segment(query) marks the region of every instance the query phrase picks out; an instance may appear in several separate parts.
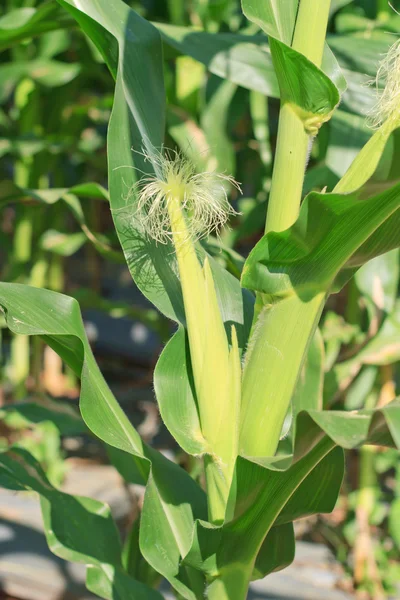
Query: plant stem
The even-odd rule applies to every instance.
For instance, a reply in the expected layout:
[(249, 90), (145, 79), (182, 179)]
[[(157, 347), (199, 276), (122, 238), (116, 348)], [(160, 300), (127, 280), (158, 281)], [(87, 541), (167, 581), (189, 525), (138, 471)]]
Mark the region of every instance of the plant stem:
[[(277, 144), (266, 225), (266, 231), (282, 231), (291, 226), (297, 218), (301, 200), (310, 136), (306, 133), (301, 119), (296, 115), (288, 104), (283, 103), (281, 107), (279, 122)], [(319, 67), (321, 65), (331, 0), (301, 0), (292, 43), (293, 49), (301, 53)]]
[(243, 374), (242, 395), (242, 414), (239, 447), (239, 453), (249, 456), (267, 457), (275, 455), (283, 424), (308, 347), (318, 323), (325, 300), (325, 293), (320, 293), (308, 301), (304, 301), (295, 294), (271, 306), (262, 309), (252, 336), (253, 342), (247, 353)]
[[(273, 456), (276, 451), (282, 427), (308, 347), (317, 326), (325, 300), (325, 293), (320, 293), (307, 300), (303, 300), (295, 294), (271, 306), (264, 306), (260, 297), (258, 304), (258, 318), (252, 333), (243, 373), (241, 422), (239, 448), (245, 456)], [(281, 105), (277, 145), (267, 217), (266, 231), (282, 231), (291, 226), (297, 218), (301, 199), (308, 148), (310, 139), (305, 131), (303, 123), (287, 103)], [(294, 34), (292, 47), (320, 66), (322, 59), (330, 6), (330, 0), (301, 0)]]
[(304, 128), (303, 123), (288, 104), (283, 104), (280, 111), (277, 144), (268, 208), (266, 226), (266, 232), (273, 231), (282, 231), (290, 227), (297, 219), (301, 198), (309, 141), (309, 137)]
[(327, 27), (329, 16), (331, 0), (320, 0), (317, 2), (314, 0), (300, 0), (298, 14), (292, 44), (292, 48), (305, 56), (316, 65), (320, 67), (322, 60), (324, 49)]

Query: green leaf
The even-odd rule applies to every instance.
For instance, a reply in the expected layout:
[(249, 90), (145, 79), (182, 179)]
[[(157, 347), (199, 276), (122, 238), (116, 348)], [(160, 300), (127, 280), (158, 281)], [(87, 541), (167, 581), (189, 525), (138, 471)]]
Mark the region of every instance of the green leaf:
[(295, 554), (295, 536), (292, 523), (287, 523), (283, 525), (272, 527), (268, 533), (258, 553), (252, 575), (252, 580), (262, 579), (271, 573), (276, 572), (285, 568), (293, 562)]
[(223, 33), (210, 33), (192, 28), (160, 23), (154, 23), (160, 32), (164, 45), (175, 50), (180, 53), (188, 55), (205, 65), (210, 72), (222, 78), (230, 81), (247, 89), (258, 91), (270, 97), (279, 97), (279, 89), (270, 54), (268, 48), (267, 39), (263, 36), (249, 36), (241, 34)]
[[(281, 297), (293, 294), (294, 290), (304, 298), (310, 298), (320, 291), (328, 290), (339, 270), (343, 268), (357, 267), (374, 257), (400, 245), (400, 185), (396, 185), (382, 193), (362, 201), (358, 201), (358, 194), (352, 193), (347, 195), (310, 193), (303, 203), (297, 222), (289, 229), (282, 233), (271, 233), (263, 237), (250, 254), (243, 271), (242, 282), (244, 286), (272, 297)], [(359, 225), (354, 229), (354, 222)]]
[(323, 121), (328, 119), (340, 100), (339, 91), (329, 78), (308, 59), (285, 44), (271, 37), (269, 42), (280, 89), (281, 101), (289, 103), (302, 111), (298, 114), (304, 118), (306, 130), (308, 119), (318, 115), (322, 118), (318, 123), (319, 127)]
[(39, 58), (31, 61), (17, 61), (0, 65), (0, 100), (2, 103), (6, 101), (19, 81), (25, 77), (29, 77), (43, 86), (52, 88), (64, 85), (75, 79), (79, 74), (81, 70), (81, 66), (77, 63), (64, 63), (60, 61)]
[(300, 518), (316, 514), (332, 512), (336, 504), (343, 480), (345, 466), (344, 459), (344, 454), (342, 448), (335, 448), (315, 467), (304, 481), (300, 485), (283, 508), (275, 522), (276, 524), (289, 523)]
[[(260, 92), (266, 96), (279, 98), (280, 94), (279, 87), (267, 39), (263, 36), (253, 36), (241, 34), (221, 33), (213, 34), (189, 28), (160, 23), (155, 23), (161, 34), (163, 41), (178, 52), (189, 55), (205, 65), (210, 72), (245, 88)], [(322, 70), (331, 80), (342, 95), (346, 88), (346, 81), (337, 62), (330, 49), (326, 46), (323, 59)], [(355, 87), (361, 94), (368, 95), (368, 91), (359, 85)], [(314, 65), (316, 72), (321, 73)], [(354, 102), (356, 108), (358, 103)]]
[(267, 0), (263, 2), (259, 2), (256, 0), (242, 0), (242, 6), (243, 12), (247, 18), (257, 24), (268, 36), (272, 36), (290, 46), (292, 41), (293, 33), (295, 25), (298, 6), (298, 0)]
[[(229, 107), (235, 95), (237, 86), (228, 81), (218, 82), (218, 86), (202, 111), (201, 118), (201, 126), (204, 132), (211, 155), (209, 159), (209, 168), (221, 173), (235, 173), (235, 154), (232, 142), (227, 133), (227, 124), (229, 112)], [(215, 78), (210, 78), (208, 83), (209, 87), (212, 83), (216, 84)]]
[[(209, 590), (217, 599), (219, 590), (223, 588), (228, 597), (241, 600), (246, 597), (248, 582), (253, 575), (257, 576), (257, 558), (261, 551), (260, 562), (273, 562), (274, 549), (266, 544), (267, 537), (274, 527), (289, 523), (294, 519), (316, 512), (332, 510), (341, 486), (344, 468), (343, 453), (336, 445), (353, 448), (365, 443), (400, 447), (400, 402), (395, 402), (378, 411), (361, 411), (357, 413), (326, 411), (302, 412), (298, 417), (296, 429), (296, 444), (293, 456), (256, 460), (238, 459), (236, 473), (236, 486), (231, 490), (236, 506), (235, 516), (232, 521), (219, 528), (212, 527), (205, 523), (198, 523), (192, 547), (185, 560), (205, 571), (212, 579)], [(286, 552), (282, 551), (282, 560), (290, 555), (290, 544)], [(268, 558), (268, 547), (271, 553)]]
[(189, 377), (193, 377), (191, 370), (187, 337), (184, 330), (181, 326), (165, 348), (157, 364), (154, 375), (154, 385), (162, 419), (180, 446), (188, 453), (194, 455), (203, 454), (206, 450), (206, 443), (202, 434), (199, 416), (194, 393), (194, 387), (193, 378), (190, 382)]
[(163, 596), (157, 591), (134, 579), (124, 571), (115, 567), (105, 569), (97, 566), (90, 565), (87, 569), (86, 583), (87, 589), (101, 598), (108, 600), (124, 600), (134, 595), (135, 600), (163, 600)]
[(354, 160), (361, 149), (372, 135), (371, 129), (367, 127), (364, 117), (337, 110), (333, 116), (330, 123), (329, 142), (326, 159), (326, 164), (332, 172), (339, 177), (343, 176)]
[(54, 488), (49, 482), (37, 461), (26, 451), (20, 448), (12, 448), (5, 453), (0, 454), (0, 479), (3, 486), (12, 489), (21, 489), (32, 490), (40, 494), (46, 538), (50, 548), (57, 555), (67, 560), (89, 564), (121, 564), (121, 546), (117, 529), (107, 505), (92, 499), (83, 497), (66, 494)]
[[(189, 600), (196, 599), (186, 584), (186, 571), (180, 568), (180, 557), (185, 555), (190, 546), (195, 518), (205, 518), (207, 511), (205, 494), (185, 471), (145, 444), (129, 421), (112, 394), (104, 380), (95, 361), (87, 340), (77, 302), (69, 297), (42, 289), (16, 284), (0, 283), (0, 305), (5, 309), (7, 326), (15, 333), (26, 335), (40, 335), (67, 363), (81, 379), (81, 389), (80, 408), (83, 419), (93, 433), (106, 443), (130, 455), (133, 465), (147, 484), (142, 516), (142, 532), (149, 531), (141, 540), (141, 551), (149, 563), (164, 576)], [(155, 519), (160, 527), (154, 530)], [(165, 562), (166, 554), (171, 558)]]
[[(21, 448), (12, 448), (6, 453), (0, 454), (0, 481), (3, 486), (12, 489), (34, 491), (40, 494), (45, 534), (49, 547), (53, 553), (66, 560), (83, 563), (91, 567), (99, 576), (97, 586), (93, 586), (104, 598), (117, 598), (122, 600), (128, 596), (128, 590), (141, 600), (161, 600), (162, 596), (147, 586), (135, 580), (122, 570), (121, 559), (121, 546), (118, 531), (111, 515), (109, 507), (105, 504), (92, 499), (63, 493), (52, 486), (47, 479), (40, 466), (30, 454)], [(113, 595), (102, 595), (101, 589), (112, 590)]]

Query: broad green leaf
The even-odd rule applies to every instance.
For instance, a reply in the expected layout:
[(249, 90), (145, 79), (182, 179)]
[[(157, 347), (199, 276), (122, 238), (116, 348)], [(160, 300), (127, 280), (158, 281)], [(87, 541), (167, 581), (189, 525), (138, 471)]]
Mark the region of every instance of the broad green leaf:
[(368, 366), (362, 369), (359, 375), (355, 379), (353, 383), (346, 390), (344, 404), (346, 410), (359, 410), (367, 405), (369, 398), (374, 398), (374, 404), (376, 404), (375, 394), (373, 388), (377, 381), (378, 369), (376, 366)]
[(48, 229), (42, 236), (39, 242), (39, 246), (44, 250), (46, 250), (62, 256), (70, 256), (77, 252), (87, 241), (87, 237), (83, 232), (65, 233), (51, 229)]
[(285, 44), (273, 38), (269, 38), (269, 42), (276, 73), (279, 83), (281, 100), (290, 104), (300, 110), (299, 115), (304, 121), (306, 129), (312, 126), (312, 118), (318, 115), (321, 119), (317, 125), (317, 130), (323, 121), (329, 119), (332, 112), (339, 102), (340, 98), (338, 89), (327, 76), (303, 55), (290, 48)]
[(279, 97), (279, 89), (270, 54), (268, 48), (267, 39), (263, 36), (249, 36), (241, 34), (223, 33), (210, 33), (192, 28), (160, 23), (154, 23), (160, 32), (164, 44), (180, 53), (188, 55), (205, 65), (210, 72), (222, 78), (230, 81), (247, 89), (252, 89), (271, 97)]
[(298, 0), (266, 0), (262, 2), (255, 0), (242, 0), (242, 8), (244, 13), (247, 18), (257, 24), (268, 36), (272, 36), (276, 38), (290, 46), (292, 41), (293, 33), (295, 25), (298, 6)]
[[(242, 458), (238, 458), (236, 486), (233, 491), (236, 505), (236, 513), (234, 519), (220, 528), (211, 527), (205, 523), (198, 523), (196, 533), (191, 550), (185, 560), (205, 571), (213, 579), (209, 589), (216, 598), (221, 590), (231, 598), (238, 600), (246, 598), (248, 582), (253, 575), (257, 576), (257, 558), (260, 552), (265, 553), (260, 558), (261, 562), (268, 561), (266, 542), (269, 534), (277, 524), (290, 523), (292, 519), (316, 512), (332, 510), (342, 482), (344, 464), (342, 451), (336, 445), (353, 448), (365, 443), (400, 447), (400, 402), (389, 405), (380, 411), (363, 411), (356, 413), (325, 411), (302, 412), (298, 417), (295, 452), (293, 457), (282, 460), (278, 457), (254, 463)], [(282, 558), (288, 555), (283, 553)]]
[[(214, 91), (211, 97), (203, 109), (201, 116), (201, 126), (204, 132), (206, 139), (211, 151), (211, 156), (206, 170), (215, 170), (222, 173), (235, 173), (235, 154), (233, 144), (227, 133), (227, 126), (229, 107), (234, 97), (237, 87), (229, 81), (222, 81)], [(216, 78), (209, 78), (209, 85), (215, 82)]]
[[(346, 193), (352, 192), (362, 187), (370, 180), (370, 185), (366, 186), (365, 195), (384, 189), (389, 184), (399, 180), (399, 175), (397, 166), (400, 155), (399, 145), (400, 137), (400, 132), (395, 121), (393, 124), (389, 121), (375, 132), (358, 154), (334, 189), (335, 192)], [(376, 180), (375, 186), (373, 185)]]
[(354, 160), (361, 149), (371, 137), (373, 132), (367, 127), (365, 119), (363, 117), (338, 110), (333, 116), (330, 123), (329, 138), (329, 144), (326, 159), (326, 164), (332, 172), (339, 177), (343, 176)]
[[(304, 298), (309, 298), (319, 291), (328, 290), (337, 273), (344, 267), (352, 267), (359, 266), (374, 257), (400, 245), (399, 225), (400, 221), (400, 185), (396, 185), (382, 193), (362, 201), (358, 200), (358, 195), (354, 193), (349, 195), (311, 193), (304, 201), (297, 222), (289, 229), (281, 234), (273, 233), (266, 235), (252, 251), (243, 270), (242, 281), (244, 286), (270, 296), (282, 297), (292, 294), (294, 290)], [(381, 234), (384, 228), (386, 237)], [(359, 225), (354, 228), (355, 221)]]
[(20, 448), (12, 448), (7, 452), (0, 454), (0, 480), (3, 486), (12, 489), (23, 489), (36, 491), (41, 497), (42, 510), (47, 541), (52, 551), (66, 560), (88, 564), (121, 564), (121, 546), (117, 529), (109, 509), (105, 504), (92, 499), (63, 493), (52, 486), (49, 482), (37, 461), (26, 451)]
[(154, 375), (154, 386), (162, 418), (171, 433), (180, 445), (187, 453), (195, 455), (205, 454), (206, 444), (201, 431), (200, 421), (195, 399), (193, 382), (188, 377), (189, 372), (192, 378), (188, 345), (184, 329), (181, 327), (165, 348), (157, 364)]
[(113, 591), (112, 595), (102, 595), (103, 598), (116, 598), (123, 600), (132, 592), (138, 600), (161, 600), (162, 595), (132, 578), (122, 569), (121, 558), (121, 546), (118, 531), (111, 515), (109, 507), (105, 504), (89, 498), (69, 495), (58, 490), (51, 485), (39, 465), (29, 453), (19, 448), (12, 448), (5, 453), (0, 454), (0, 481), (3, 486), (12, 489), (34, 491), (40, 494), (45, 534), (49, 547), (53, 553), (66, 560), (83, 563), (94, 569), (96, 573), (101, 574), (101, 584), (97, 588), (98, 592), (102, 587)]
[(140, 549), (139, 537), (140, 533), (140, 520), (139, 514), (128, 529), (124, 542), (122, 559), (124, 567), (128, 574), (135, 579), (152, 587), (157, 587), (161, 580), (160, 576), (148, 563), (141, 554)]
[[(178, 52), (189, 55), (205, 65), (210, 72), (245, 88), (260, 92), (266, 96), (279, 98), (280, 94), (277, 80), (267, 39), (263, 36), (251, 36), (242, 34), (220, 33), (216, 34), (168, 24), (155, 23), (161, 34), (163, 41)], [(346, 81), (337, 62), (330, 49), (326, 46), (323, 59), (322, 70), (331, 80), (342, 95), (346, 88)], [(357, 82), (356, 89), (360, 95), (374, 96)], [(357, 111), (357, 103), (352, 101), (352, 105)], [(342, 98), (346, 105), (346, 93)]]
[[(129, 454), (134, 467), (147, 483), (146, 495), (142, 517), (143, 530), (158, 536), (157, 543), (150, 540), (150, 533), (141, 540), (141, 551), (150, 564), (170, 581), (189, 600), (195, 599), (185, 583), (186, 572), (180, 568), (180, 557), (184, 555), (190, 546), (195, 518), (204, 518), (207, 513), (205, 494), (185, 471), (145, 444), (129, 421), (112, 394), (104, 380), (95, 361), (87, 340), (77, 302), (66, 296), (45, 290), (17, 284), (0, 283), (0, 305), (5, 309), (7, 325), (14, 333), (28, 335), (40, 335), (67, 363), (81, 379), (80, 411), (86, 424), (104, 442)], [(171, 560), (165, 562), (166, 546)], [(154, 532), (154, 519), (161, 525)]]
[(265, 578), (268, 574), (284, 569), (293, 562), (295, 554), (295, 536), (292, 523), (286, 523), (286, 524), (272, 527), (268, 533), (258, 553), (255, 563), (251, 579), (254, 580)]
[(342, 67), (351, 71), (355, 71), (366, 74), (371, 78), (375, 78), (379, 61), (387, 52), (393, 43), (393, 37), (388, 35), (385, 40), (370, 39), (363, 36), (348, 36), (330, 35), (327, 39), (330, 46), (337, 57)]
[(124, 571), (116, 567), (104, 568), (90, 565), (87, 569), (86, 584), (89, 591), (106, 600), (125, 600), (134, 594), (134, 600), (163, 600), (163, 596), (157, 591), (134, 579)]
[(289, 523), (300, 518), (315, 514), (332, 512), (335, 506), (342, 485), (345, 467), (344, 460), (344, 454), (342, 448), (335, 448), (332, 452), (327, 455), (311, 472), (305, 480), (300, 485), (283, 508), (275, 522), (276, 524)]

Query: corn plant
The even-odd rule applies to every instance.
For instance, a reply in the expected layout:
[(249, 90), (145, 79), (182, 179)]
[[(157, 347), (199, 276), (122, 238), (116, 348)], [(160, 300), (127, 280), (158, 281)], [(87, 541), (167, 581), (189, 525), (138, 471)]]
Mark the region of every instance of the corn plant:
[(210, 232), (223, 226), (234, 212), (227, 198), (231, 189), (239, 186), (228, 173), (199, 172), (187, 157), (164, 150), (165, 102), (161, 42), (171, 40), (165, 27), (156, 28), (119, 0), (58, 0), (97, 47), (116, 81), (114, 104), (108, 132), (110, 208), (127, 264), (139, 289), (165, 315), (177, 323), (177, 331), (161, 354), (153, 377), (161, 418), (183, 451), (204, 461), (204, 486), (192, 479), (188, 473), (143, 442), (105, 383), (86, 338), (77, 301), (57, 293), (13, 283), (0, 283), (0, 300), (9, 328), (16, 334), (41, 336), (82, 380), (80, 410), (87, 427), (110, 448), (116, 464), (127, 479), (146, 486), (139, 529), (135, 523), (123, 547), (107, 506), (94, 500), (65, 494), (52, 486), (33, 457), (24, 449), (14, 447), (0, 456), (1, 484), (15, 490), (34, 490), (40, 494), (46, 538), (51, 549), (62, 558), (87, 564), (87, 588), (102, 598), (161, 598), (154, 572), (167, 580), (179, 598), (244, 600), (251, 581), (288, 566), (294, 555), (293, 521), (304, 516), (334, 509), (344, 471), (343, 448), (356, 448), (366, 443), (392, 447), (400, 446), (400, 405), (394, 401), (380, 408), (354, 411), (324, 410), (318, 393), (311, 393), (306, 368), (322, 344), (318, 324), (328, 296), (339, 291), (365, 262), (400, 246), (400, 184), (398, 180), (398, 153), (400, 50), (395, 43), (380, 70), (388, 78), (371, 119), (376, 131), (332, 191), (312, 192), (301, 203), (305, 172), (311, 145), (338, 107), (347, 82), (325, 40), (331, 1), (289, 0), (242, 1), (243, 14), (265, 32), (259, 50), (266, 63), (271, 60), (281, 99), (279, 128), (264, 236), (251, 251), (238, 280), (209, 255), (200, 241)]

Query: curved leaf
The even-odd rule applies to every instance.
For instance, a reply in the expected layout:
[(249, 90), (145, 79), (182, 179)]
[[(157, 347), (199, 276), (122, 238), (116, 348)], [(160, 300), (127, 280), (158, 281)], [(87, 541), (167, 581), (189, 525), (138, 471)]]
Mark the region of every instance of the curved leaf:
[[(121, 559), (121, 545), (117, 528), (112, 518), (110, 510), (106, 504), (90, 498), (66, 494), (53, 487), (47, 479), (38, 462), (26, 451), (20, 448), (13, 448), (0, 455), (0, 482), (5, 487), (11, 489), (34, 491), (40, 495), (44, 529), (48, 545), (53, 553), (66, 560), (83, 563), (94, 568), (101, 576), (104, 586), (117, 592), (112, 597), (125, 600), (128, 588), (138, 599), (161, 600), (162, 596), (154, 590), (130, 577), (122, 568)], [(99, 594), (105, 599), (112, 596)]]
[[(236, 471), (236, 484), (231, 491), (237, 508), (233, 520), (218, 528), (202, 522), (198, 522), (192, 547), (184, 561), (204, 571), (211, 580), (210, 587), (217, 596), (218, 590), (222, 585), (229, 597), (242, 600), (246, 597), (248, 581), (254, 576), (263, 575), (262, 569), (258, 572), (257, 564), (271, 563), (278, 567), (274, 560), (274, 550), (271, 546), (269, 556), (267, 541), (276, 526), (282, 527), (286, 523), (290, 524), (293, 519), (317, 512), (332, 510), (341, 486), (344, 467), (343, 452), (338, 445), (351, 449), (365, 443), (400, 447), (400, 402), (395, 402), (378, 411), (361, 411), (357, 413), (326, 411), (301, 412), (297, 419), (295, 451), (292, 456), (263, 459), (238, 459)], [(290, 553), (290, 548), (282, 552), (281, 559), (286, 560)]]
[[(160, 536), (155, 544), (148, 535), (141, 539), (141, 551), (150, 564), (176, 587), (185, 598), (192, 600), (196, 597), (184, 582), (187, 575), (180, 568), (180, 557), (186, 553), (190, 546), (195, 518), (205, 518), (207, 511), (205, 494), (185, 471), (145, 444), (120, 407), (103, 378), (95, 361), (86, 337), (78, 304), (75, 300), (64, 295), (19, 284), (0, 283), (0, 305), (5, 309), (7, 325), (14, 333), (28, 335), (40, 335), (67, 363), (81, 379), (80, 411), (85, 423), (104, 442), (129, 454), (136, 470), (147, 483), (146, 494), (142, 516), (142, 530)], [(170, 560), (165, 562), (166, 548), (163, 543), (167, 544)], [(155, 533), (154, 528), (155, 518), (160, 525)], [(167, 532), (163, 538), (160, 531)]]
[(293, 33), (295, 25), (298, 6), (298, 0), (267, 0), (263, 3), (256, 0), (242, 0), (242, 6), (243, 12), (247, 18), (257, 24), (268, 36), (272, 36), (280, 40), (290, 46), (292, 41)]
[(193, 455), (199, 455), (206, 453), (206, 443), (203, 438), (198, 411), (196, 405), (193, 380), (189, 380), (188, 376), (191, 372), (190, 359), (188, 355), (188, 347), (184, 328), (180, 327), (178, 331), (166, 346), (159, 359), (154, 374), (154, 386), (162, 418), (167, 427), (180, 446), (186, 452)]
[(289, 103), (299, 108), (306, 119), (317, 115), (321, 117), (320, 125), (324, 120), (329, 118), (332, 112), (339, 102), (340, 98), (339, 91), (327, 75), (304, 56), (276, 39), (270, 37), (269, 42), (273, 60), (279, 84), (281, 101)]
[(303, 203), (298, 220), (291, 228), (280, 234), (271, 233), (263, 237), (251, 253), (243, 269), (242, 282), (244, 286), (270, 296), (284, 296), (295, 292), (303, 297), (311, 297), (320, 291), (328, 290), (340, 269), (359, 266), (368, 260), (400, 245), (400, 186), (399, 184), (382, 193), (362, 201), (358, 200), (358, 194), (347, 195), (310, 193)]
[[(155, 23), (165, 43), (179, 53), (186, 54), (205, 65), (210, 72), (245, 88), (259, 92), (267, 96), (279, 98), (280, 94), (278, 83), (267, 38), (261, 35), (254, 36), (242, 34), (222, 33), (210, 33), (192, 28), (160, 23)], [(342, 95), (345, 91), (347, 84), (339, 65), (329, 47), (325, 46), (322, 66), (322, 70), (331, 80)], [(362, 94), (373, 97), (373, 92), (360, 86), (355, 88)], [(346, 94), (343, 101), (346, 105)], [(353, 104), (357, 109), (357, 103)]]

